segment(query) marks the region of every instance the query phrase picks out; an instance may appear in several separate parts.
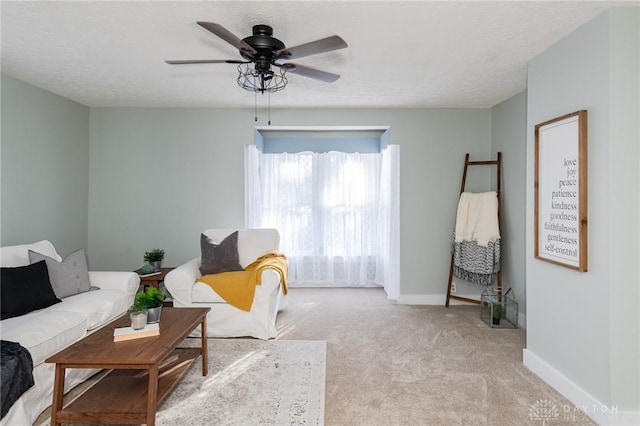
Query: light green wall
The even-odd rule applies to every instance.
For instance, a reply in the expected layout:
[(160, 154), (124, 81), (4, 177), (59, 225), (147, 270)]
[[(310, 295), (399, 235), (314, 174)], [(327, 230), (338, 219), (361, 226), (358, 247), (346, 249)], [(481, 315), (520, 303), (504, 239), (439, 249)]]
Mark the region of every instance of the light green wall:
[(527, 99), (526, 92), (522, 92), (492, 108), (492, 158), (496, 158), (498, 152), (502, 153), (501, 239), (502, 257), (502, 271), (503, 287), (513, 289), (509, 296), (513, 296), (519, 305), (520, 322), (525, 322), (521, 319), (526, 315), (525, 274), (525, 241), (526, 169)]
[(609, 112), (610, 128), (610, 140), (609, 221), (610, 243), (609, 261), (610, 309), (611, 320), (609, 326), (611, 345), (611, 401), (627, 409), (634, 409), (640, 415), (640, 298), (640, 118), (640, 7), (634, 10), (624, 9), (614, 9), (610, 16), (609, 60), (610, 108)]
[(1, 164), (0, 241), (3, 246), (28, 243), (46, 239), (50, 240), (61, 255), (66, 256), (77, 249), (87, 247), (89, 156), (89, 108), (22, 82), (12, 77), (1, 74)]
[[(166, 265), (176, 265), (198, 254), (197, 235), (202, 229), (212, 226), (242, 226), (244, 222), (243, 145), (253, 141), (253, 110), (108, 108), (91, 109), (7, 76), (2, 77), (2, 245), (17, 244), (48, 238), (64, 256), (81, 247), (87, 247), (92, 269), (130, 269), (141, 265), (143, 252), (156, 246), (167, 249)], [(272, 110), (272, 121), (280, 125), (391, 125), (391, 143), (401, 144), (402, 156), (402, 293), (407, 303), (441, 303), (446, 286), (450, 234), (453, 226), (464, 153), (470, 152), (473, 158), (488, 158), (491, 134), (490, 110), (447, 110), (391, 109), (384, 110)], [(471, 183), (481, 189), (486, 183), (486, 176), (481, 175)]]
[[(89, 222), (89, 249), (101, 268), (130, 269), (141, 265), (144, 251), (157, 246), (166, 249), (166, 265), (176, 265), (198, 255), (198, 235), (204, 228), (244, 226), (243, 145), (253, 143), (254, 110), (204, 109), (147, 109), (104, 108), (91, 110), (91, 134)], [(488, 158), (491, 147), (491, 111), (486, 109), (393, 109), (357, 110), (286, 109), (271, 111), (272, 124), (282, 126), (358, 125), (362, 126), (391, 125), (391, 142), (401, 146), (401, 291), (408, 301), (443, 303), (448, 273), (451, 233), (453, 228), (463, 162), (466, 151), (476, 158)]]
[(98, 255), (101, 268), (130, 270), (142, 265), (144, 252), (155, 247), (163, 248), (166, 252), (164, 264), (176, 266), (197, 255), (199, 248), (199, 235), (202, 230), (213, 227), (243, 227), (244, 220), (243, 145), (251, 143), (253, 136), (253, 117), (250, 111), (227, 109), (178, 109), (107, 108), (91, 110), (91, 166), (89, 212), (89, 245), (91, 252)]
[[(529, 65), (527, 135), (527, 231), (526, 235), (527, 325), (527, 348), (524, 359), (535, 359), (549, 377), (575, 402), (598, 402), (606, 406), (638, 413), (640, 406), (638, 351), (640, 340), (638, 307), (639, 245), (638, 216), (640, 218), (638, 182), (638, 118), (640, 114), (638, 103), (639, 50), (640, 46), (638, 9), (619, 9), (600, 15), (533, 59)], [(582, 273), (534, 259), (533, 207), (534, 128), (535, 124), (581, 109), (588, 110), (588, 246), (589, 272)]]

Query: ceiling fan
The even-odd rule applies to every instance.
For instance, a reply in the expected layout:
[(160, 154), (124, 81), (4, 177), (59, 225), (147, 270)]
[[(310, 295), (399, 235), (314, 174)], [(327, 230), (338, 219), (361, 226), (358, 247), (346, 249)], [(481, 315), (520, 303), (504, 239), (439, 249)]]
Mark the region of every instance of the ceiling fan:
[(172, 65), (225, 63), (238, 64), (239, 75), (237, 81), (240, 87), (250, 91), (264, 93), (282, 90), (287, 85), (286, 72), (330, 83), (336, 81), (340, 76), (336, 74), (288, 62), (280, 62), (346, 48), (347, 44), (342, 38), (336, 35), (292, 47), (287, 48), (283, 42), (273, 36), (273, 28), (263, 24), (253, 26), (253, 35), (241, 39), (219, 24), (210, 22), (199, 21), (197, 24), (219, 37), (239, 50), (242, 60), (168, 60), (164, 62)]

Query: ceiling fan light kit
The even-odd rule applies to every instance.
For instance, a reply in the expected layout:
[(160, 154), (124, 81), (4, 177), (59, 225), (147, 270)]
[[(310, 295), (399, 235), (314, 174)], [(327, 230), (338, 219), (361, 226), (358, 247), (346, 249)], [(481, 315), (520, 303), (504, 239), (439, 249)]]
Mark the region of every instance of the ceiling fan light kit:
[(288, 81), (285, 76), (286, 68), (280, 67), (278, 71), (266, 70), (260, 70), (257, 68), (252, 68), (250, 64), (246, 63), (238, 65), (237, 69), (239, 74), (237, 80), (238, 85), (242, 88), (251, 92), (262, 93), (268, 92), (270, 93), (279, 91), (285, 88)]
[(210, 22), (198, 21), (199, 25), (238, 49), (243, 60), (170, 60), (165, 62), (172, 65), (195, 64), (228, 63), (238, 64), (237, 69), (239, 74), (237, 80), (238, 85), (245, 90), (257, 93), (270, 93), (279, 91), (285, 88), (288, 82), (285, 74), (289, 73), (330, 83), (336, 81), (340, 76), (335, 74), (292, 63), (281, 63), (277, 61), (299, 58), (345, 48), (348, 46), (344, 40), (336, 35), (289, 48), (281, 41), (274, 37), (272, 27), (262, 24), (253, 26), (253, 34), (243, 39), (238, 37), (219, 24)]

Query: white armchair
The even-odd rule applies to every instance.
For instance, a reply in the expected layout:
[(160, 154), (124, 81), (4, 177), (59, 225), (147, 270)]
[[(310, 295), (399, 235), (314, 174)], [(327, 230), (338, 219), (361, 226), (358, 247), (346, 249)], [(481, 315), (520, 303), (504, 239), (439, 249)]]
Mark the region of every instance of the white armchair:
[[(164, 279), (164, 285), (172, 296), (174, 307), (211, 307), (210, 311), (207, 315), (207, 337), (253, 337), (266, 340), (275, 337), (277, 332), (275, 324), (278, 311), (283, 306), (285, 298), (283, 294), (280, 275), (276, 270), (266, 269), (261, 272), (261, 284), (256, 286), (255, 294), (251, 310), (247, 312), (230, 305), (215, 292), (209, 285), (196, 281), (200, 276), (201, 257), (197, 257), (169, 272)], [(238, 251), (240, 265), (244, 268), (261, 256), (270, 252), (278, 252), (280, 238), (277, 229), (238, 229)], [(237, 229), (209, 229), (202, 233), (218, 244)], [(200, 336), (200, 328), (197, 328), (191, 336)]]

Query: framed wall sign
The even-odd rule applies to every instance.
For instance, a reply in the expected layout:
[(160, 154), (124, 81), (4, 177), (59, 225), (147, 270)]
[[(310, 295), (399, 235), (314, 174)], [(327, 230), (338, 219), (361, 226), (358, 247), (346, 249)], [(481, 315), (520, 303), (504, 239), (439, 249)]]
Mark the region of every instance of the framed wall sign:
[(587, 110), (581, 110), (535, 125), (535, 174), (534, 178), (535, 216), (534, 222), (535, 240), (535, 258), (585, 272), (588, 266), (587, 259)]

